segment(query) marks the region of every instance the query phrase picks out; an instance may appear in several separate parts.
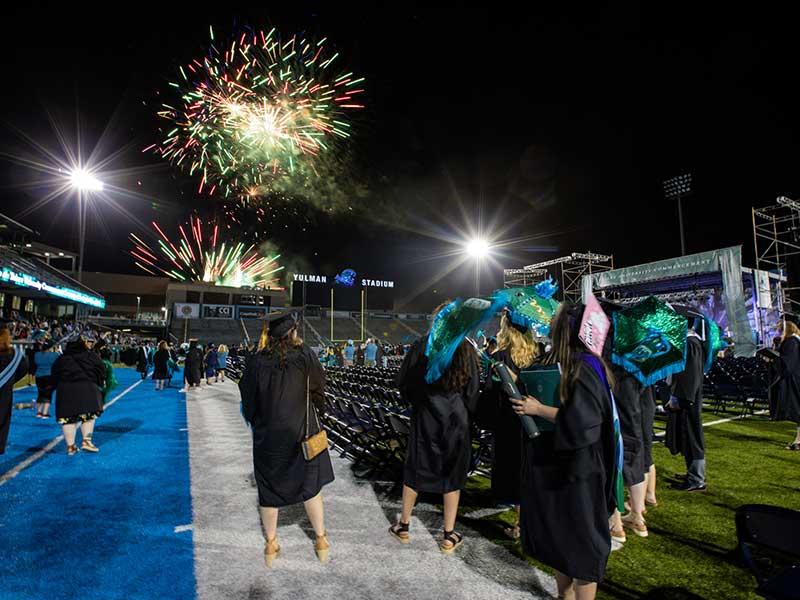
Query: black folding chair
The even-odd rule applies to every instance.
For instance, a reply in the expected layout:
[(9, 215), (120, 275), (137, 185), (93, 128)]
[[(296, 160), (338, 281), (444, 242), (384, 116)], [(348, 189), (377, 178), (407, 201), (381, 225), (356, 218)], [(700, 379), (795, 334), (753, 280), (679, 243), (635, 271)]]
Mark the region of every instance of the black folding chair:
[(746, 565), (756, 578), (758, 585), (757, 593), (768, 600), (791, 600), (800, 599), (800, 512), (781, 507), (757, 504), (740, 506), (736, 514), (736, 525), (739, 551)]

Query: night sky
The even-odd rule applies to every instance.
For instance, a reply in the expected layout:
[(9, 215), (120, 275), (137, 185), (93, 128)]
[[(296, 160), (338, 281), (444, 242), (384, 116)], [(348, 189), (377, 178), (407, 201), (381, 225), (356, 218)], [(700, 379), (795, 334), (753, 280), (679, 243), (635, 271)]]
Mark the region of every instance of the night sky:
[[(198, 4), (134, 3), (101, 9), (31, 2), (4, 9), (2, 119), (0, 153), (19, 157), (32, 154), (20, 132), (57, 151), (58, 147), (48, 114), (72, 140), (78, 113), (85, 149), (101, 139), (105, 153), (121, 150), (113, 165), (132, 170), (114, 183), (137, 193), (119, 199), (128, 216), (111, 207), (94, 205), (89, 216), (86, 269), (134, 272), (125, 237), (155, 219), (174, 227), (194, 208), (207, 217), (220, 210), (217, 202), (196, 195), (196, 182), (142, 149), (159, 140), (155, 107), (178, 65), (203, 54), (210, 24), (221, 38), (243, 25), (328, 36), (352, 70), (366, 77), (368, 95), (349, 150), (352, 168), (347, 179), (365, 192), (343, 214), (324, 215), (307, 206), (287, 207), (268, 225), (268, 234), (293, 267), (331, 273), (350, 267), (370, 277), (395, 280), (406, 307), (427, 311), (445, 297), (474, 291), (474, 263), (465, 263), (443, 280), (435, 279), (457, 247), (432, 236), (458, 237), (470, 222), (489, 232), (503, 230), (500, 241), (515, 239), (482, 275), (483, 292), (501, 284), (501, 266), (519, 266), (586, 249), (613, 255), (619, 267), (679, 255), (677, 206), (662, 199), (661, 180), (686, 171), (693, 173), (693, 195), (685, 201), (688, 252), (743, 243), (746, 265), (754, 264), (750, 207), (772, 204), (777, 196), (800, 197), (796, 21), (789, 14), (754, 8), (738, 13), (670, 3), (659, 9), (616, 3), (612, 6), (511, 8), (511, 3), (487, 3), (475, 9), (454, 4), (433, 8), (420, 4), (298, 2), (225, 10), (231, 3), (218, 3), (210, 10), (198, 10)], [(0, 163), (1, 211), (39, 230), (44, 241), (70, 248), (77, 247), (77, 222), (73, 199), (64, 196), (27, 215), (24, 211), (46, 193), (27, 169), (7, 160)]]

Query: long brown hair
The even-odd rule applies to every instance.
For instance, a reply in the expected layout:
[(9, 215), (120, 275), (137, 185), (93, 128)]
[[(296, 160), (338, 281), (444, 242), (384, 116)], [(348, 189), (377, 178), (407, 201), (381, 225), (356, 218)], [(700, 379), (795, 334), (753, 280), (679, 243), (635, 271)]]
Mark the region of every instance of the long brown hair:
[(281, 338), (269, 337), (266, 346), (262, 351), (263, 354), (271, 358), (278, 356), (281, 368), (285, 367), (288, 353), (295, 348), (302, 346), (303, 340), (297, 334), (296, 328), (294, 328)]
[[(454, 354), (452, 361), (437, 383), (443, 387), (447, 392), (461, 392), (465, 388), (477, 366), (477, 356), (473, 348), (467, 341), (463, 341)], [(433, 313), (434, 318), (450, 302), (445, 302), (438, 306)]]
[(13, 350), (12, 339), (10, 331), (7, 327), (3, 327), (0, 331), (0, 354), (10, 354)]
[(538, 355), (539, 349), (533, 337), (532, 331), (529, 329), (523, 332), (513, 326), (509, 319), (508, 315), (505, 311), (501, 316), (500, 325), (500, 329), (497, 335), (497, 350), (510, 350), (511, 358), (516, 366), (521, 369), (529, 367)]
[[(552, 349), (544, 358), (543, 363), (551, 365), (556, 363), (560, 364), (562, 372), (559, 393), (562, 406), (569, 399), (583, 364), (579, 357), (581, 353), (588, 352), (578, 337), (576, 321), (579, 317), (578, 308), (574, 305), (564, 302), (559, 308), (551, 323), (551, 331)], [(602, 357), (598, 357), (604, 369), (609, 386), (613, 389), (615, 384), (613, 375), (608, 365)]]

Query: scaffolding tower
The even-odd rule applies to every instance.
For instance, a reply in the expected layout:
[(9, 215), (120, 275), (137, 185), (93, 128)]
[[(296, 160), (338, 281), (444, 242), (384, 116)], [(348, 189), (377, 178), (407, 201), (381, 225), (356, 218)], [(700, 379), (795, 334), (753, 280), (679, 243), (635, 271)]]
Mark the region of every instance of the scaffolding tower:
[[(800, 255), (800, 202), (780, 195), (773, 205), (752, 209), (753, 232), (756, 263), (756, 269), (769, 271), (785, 277), (788, 275), (788, 262), (791, 257)], [(782, 286), (782, 307), (785, 312), (795, 315), (800, 314), (800, 287)]]
[(549, 274), (558, 282), (563, 301), (578, 302), (582, 300), (582, 279), (584, 275), (588, 275), (613, 269), (613, 255), (606, 255), (594, 253), (590, 251), (585, 253), (575, 253), (562, 257), (514, 269), (504, 269), (504, 287), (514, 287), (536, 283)]

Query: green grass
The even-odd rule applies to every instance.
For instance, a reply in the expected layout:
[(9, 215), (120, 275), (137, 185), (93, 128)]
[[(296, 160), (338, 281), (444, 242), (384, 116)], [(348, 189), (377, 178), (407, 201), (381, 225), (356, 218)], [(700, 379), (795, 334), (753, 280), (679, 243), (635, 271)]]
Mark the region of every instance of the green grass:
[[(800, 487), (796, 475), (800, 466), (800, 454), (783, 450), (794, 434), (793, 424), (769, 422), (763, 417), (751, 417), (706, 428), (708, 490), (704, 493), (687, 494), (670, 489), (668, 478), (685, 471), (682, 456), (670, 456), (663, 444), (655, 444), (654, 457), (658, 472), (658, 508), (650, 509), (646, 517), (650, 536), (643, 539), (630, 534), (623, 549), (611, 553), (606, 578), (600, 589), (598, 598), (627, 600), (639, 597), (756, 599), (754, 578), (740, 563), (736, 553), (735, 510), (745, 503), (764, 503), (800, 510)], [(512, 510), (479, 520), (464, 519), (465, 524), (537, 566), (541, 565), (523, 555), (521, 547), (504, 536), (502, 529), (513, 521)], [(476, 475), (470, 479), (462, 498), (462, 514), (491, 505), (488, 478)]]

